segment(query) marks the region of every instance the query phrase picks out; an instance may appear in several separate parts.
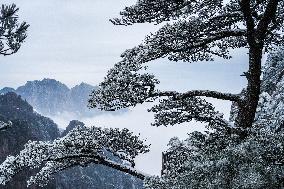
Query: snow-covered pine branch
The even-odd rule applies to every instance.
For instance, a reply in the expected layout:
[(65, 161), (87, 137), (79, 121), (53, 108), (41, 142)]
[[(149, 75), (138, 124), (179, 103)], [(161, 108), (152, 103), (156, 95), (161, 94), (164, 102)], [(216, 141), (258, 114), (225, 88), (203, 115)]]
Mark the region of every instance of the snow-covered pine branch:
[(27, 35), (26, 33), (29, 26), (26, 22), (19, 23), (18, 20), (18, 16), (17, 14), (19, 10), (14, 3), (11, 5), (2, 5), (0, 9), (0, 25), (1, 23), (0, 32), (0, 55), (10, 55), (16, 53), (19, 49), (24, 41), (26, 39)]
[[(24, 149), (16, 156), (8, 156), (6, 160), (0, 165), (0, 183), (4, 184), (10, 181), (14, 175), (26, 168), (34, 169), (35, 168), (40, 168), (40, 171), (29, 179), (28, 185), (37, 184), (35, 185), (43, 186), (47, 184), (52, 175), (62, 170), (75, 166), (86, 166), (91, 163), (101, 164), (137, 177), (143, 179), (144, 175), (133, 168), (135, 164), (133, 159), (139, 154), (148, 152), (150, 146), (143, 144), (144, 141), (140, 140), (138, 136), (133, 135), (133, 133), (126, 129), (105, 129), (97, 127), (92, 127), (90, 128), (83, 126), (71, 130), (65, 137), (48, 142), (38, 141), (31, 141), (25, 145)], [(118, 157), (119, 161), (113, 161), (113, 157)]]
[(0, 122), (0, 131), (5, 130), (8, 128), (12, 126), (12, 122), (10, 121), (6, 122), (8, 123), (1, 121)]
[[(200, 1), (178, 0), (162, 1), (164, 0), (139, 0), (134, 5), (127, 7), (120, 13), (121, 17), (110, 20), (117, 25), (130, 25), (138, 23), (152, 23), (161, 24), (161, 28), (156, 33), (148, 35), (141, 44), (131, 49), (126, 50), (122, 55), (122, 60), (113, 67), (108, 73), (104, 80), (100, 85), (100, 89), (94, 92), (89, 102), (89, 107), (97, 107), (103, 110), (114, 110), (131, 106), (153, 100), (161, 96), (168, 96), (167, 92), (159, 92), (158, 87), (159, 82), (153, 74), (145, 73), (146, 66), (145, 63), (161, 58), (167, 58), (172, 61), (184, 61), (188, 62), (207, 61), (213, 60), (215, 56), (227, 59), (231, 57), (229, 53), (230, 49), (240, 48), (244, 47), (249, 49), (248, 71), (246, 73), (248, 84), (245, 90), (247, 92), (241, 95), (227, 94), (218, 92), (190, 91), (182, 96), (189, 99), (194, 96), (207, 96), (220, 99), (233, 101), (238, 104), (238, 115), (235, 116), (235, 125), (244, 129), (251, 127), (254, 120), (255, 115), (260, 93), (261, 60), (264, 52), (284, 43), (283, 36), (284, 14), (283, 8), (284, 2), (275, 0), (261, 1), (232, 0), (230, 1), (216, 0), (210, 1), (204, 0)], [(170, 92), (169, 96), (171, 97), (174, 92)]]
[(223, 116), (220, 112), (216, 111), (212, 104), (203, 99), (196, 97), (191, 97), (183, 99), (174, 99), (172, 98), (161, 100), (159, 104), (153, 107), (148, 111), (154, 112), (155, 121), (154, 126), (158, 126), (165, 125), (163, 126), (179, 124), (193, 120), (208, 123), (211, 128), (215, 128), (219, 126), (230, 127), (230, 126), (226, 120), (224, 120)]

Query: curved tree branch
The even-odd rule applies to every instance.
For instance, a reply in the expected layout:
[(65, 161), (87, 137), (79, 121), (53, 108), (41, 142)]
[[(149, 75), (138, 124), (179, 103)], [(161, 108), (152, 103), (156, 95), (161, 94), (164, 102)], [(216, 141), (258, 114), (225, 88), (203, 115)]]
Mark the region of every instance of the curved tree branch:
[[(121, 163), (117, 163), (114, 161), (110, 160), (105, 157), (98, 154), (97, 155), (93, 154), (78, 154), (74, 155), (66, 156), (59, 158), (50, 158), (46, 160), (47, 162), (50, 161), (60, 162), (60, 161), (68, 159), (73, 159), (80, 158), (78, 159), (85, 158), (90, 158), (90, 162), (92, 162), (98, 164), (104, 165), (106, 166), (117, 170), (128, 174), (136, 177), (140, 179), (144, 180), (145, 176), (145, 175), (139, 172), (132, 167), (120, 164)], [(65, 169), (69, 168), (70, 167), (66, 167)], [(80, 163), (77, 164), (80, 165)], [(72, 167), (74, 166), (73, 164)]]
[(155, 92), (150, 95), (152, 97), (173, 96), (175, 98), (183, 99), (188, 97), (201, 96), (209, 97), (223, 100), (227, 100), (235, 102), (241, 102), (242, 100), (240, 96), (236, 94), (226, 93), (219, 92), (215, 91), (203, 90), (191, 90), (193, 91), (188, 91), (184, 93), (179, 93), (175, 91), (169, 91), (159, 92)]
[[(78, 126), (72, 130), (64, 137), (52, 141), (29, 141), (29, 143), (25, 145), (23, 150), (19, 152), (17, 156), (8, 156), (4, 162), (0, 166), (0, 184), (5, 185), (7, 182), (12, 181), (13, 176), (26, 169), (33, 169), (42, 167), (36, 175), (30, 177), (28, 181), (28, 186), (32, 185), (45, 186), (53, 175), (64, 169), (76, 166), (86, 166), (91, 163), (101, 164), (124, 172), (137, 177), (138, 178), (143, 179), (145, 176), (134, 169), (134, 160), (139, 154), (149, 152), (149, 146), (144, 144), (144, 141), (140, 140), (138, 136), (135, 135), (127, 129), (120, 129), (93, 127)], [(111, 160), (116, 157), (117, 157), (118, 162)]]

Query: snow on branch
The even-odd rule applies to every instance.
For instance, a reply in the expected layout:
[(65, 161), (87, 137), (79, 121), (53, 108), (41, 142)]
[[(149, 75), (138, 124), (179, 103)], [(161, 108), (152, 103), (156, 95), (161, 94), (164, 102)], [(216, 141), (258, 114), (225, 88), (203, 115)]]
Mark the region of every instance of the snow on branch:
[[(16, 156), (8, 156), (6, 160), (0, 165), (0, 183), (4, 185), (12, 179), (14, 175), (26, 168), (41, 168), (39, 172), (34, 176), (30, 177), (28, 182), (28, 186), (35, 184), (41, 186), (43, 186), (47, 184), (52, 175), (62, 170), (75, 166), (85, 166), (91, 163), (100, 164), (104, 165), (137, 177), (143, 180), (144, 176), (133, 168), (135, 166), (134, 159), (139, 154), (149, 152), (149, 146), (142, 143), (145, 141), (140, 140), (138, 136), (133, 135), (133, 133), (126, 129), (104, 129), (97, 127), (88, 128), (84, 126), (71, 130), (65, 137), (57, 139), (52, 142), (32, 141), (26, 144), (23, 150)], [(118, 161), (113, 161), (114, 157), (121, 159)]]
[(3, 55), (10, 55), (16, 53), (19, 49), (21, 45), (24, 41), (26, 39), (27, 35), (26, 33), (29, 26), (26, 22), (18, 23), (18, 17), (17, 13), (19, 10), (14, 3), (11, 5), (2, 5), (0, 9), (0, 25), (1, 23), (0, 32), (0, 54)]
[(149, 74), (142, 74), (136, 73), (126, 69), (120, 73), (115, 70), (117, 69), (111, 69), (108, 73), (107, 77), (99, 86), (100, 88), (92, 92), (91, 98), (89, 101), (89, 107), (96, 107), (102, 110), (110, 111), (114, 111), (118, 109), (130, 107), (146, 101), (149, 99), (149, 93), (152, 87), (160, 82), (156, 79), (155, 79), (153, 75)]
[(230, 58), (228, 48), (238, 48), (247, 46), (246, 39), (246, 31), (235, 26), (233, 24), (239, 21), (228, 21), (224, 18), (220, 17), (216, 17), (215, 19), (205, 21), (194, 17), (187, 20), (178, 21), (171, 24), (167, 24), (160, 28), (157, 32), (146, 37), (143, 44), (135, 48), (136, 55), (130, 54), (130, 56), (122, 56), (127, 61), (136, 60), (136, 63), (144, 63), (159, 58), (168, 57), (169, 60), (174, 61), (179, 61), (179, 60), (188, 62), (205, 61), (213, 60), (214, 57), (218, 56), (226, 59)]
[[(145, 73), (146, 66), (144, 64), (156, 59), (168, 57), (169, 60), (176, 61), (181, 60), (190, 62), (207, 60), (208, 61), (213, 59), (213, 57), (218, 56), (225, 58), (230, 58), (228, 48), (237, 48), (246, 46), (246, 31), (239, 28), (237, 24), (241, 18), (239, 12), (233, 12), (230, 17), (226, 17), (229, 11), (224, 11), (207, 19), (202, 19), (197, 17), (193, 17), (170, 24), (166, 24), (155, 33), (150, 35), (145, 38), (144, 42), (136, 47), (127, 50), (121, 55), (122, 61), (118, 62), (108, 73), (104, 80), (100, 85), (100, 89), (93, 92), (89, 101), (89, 106), (93, 108), (96, 107), (103, 110), (113, 111), (118, 109), (132, 106), (152, 99), (151, 95), (154, 91), (156, 86), (159, 82), (153, 74)], [(223, 95), (217, 94), (214, 96), (223, 97), (228, 99), (228, 95)], [(232, 95), (229, 99), (237, 99)]]
[[(159, 82), (154, 75), (148, 73), (140, 72), (147, 68), (143, 63), (156, 59), (163, 55), (158, 52), (159, 48), (152, 49), (152, 47), (148, 47), (141, 45), (140, 46), (127, 50), (122, 54), (123, 60), (115, 65), (108, 73), (103, 82), (101, 82), (99, 86), (100, 88), (94, 91), (93, 92), (89, 101), (89, 106), (93, 108), (97, 107), (98, 108), (104, 110), (110, 111), (114, 111), (118, 109), (125, 108), (139, 104), (149, 100), (151, 101), (153, 97), (162, 96), (169, 94), (168, 96), (172, 96), (174, 92), (167, 92), (161, 93), (155, 90), (155, 86), (159, 84)], [(192, 91), (180, 96), (186, 97), (193, 96), (204, 96), (233, 101), (238, 101), (240, 100), (238, 96), (233, 94), (216, 92), (214, 91)]]
[(222, 8), (223, 0), (211, 0), (209, 4), (208, 1), (200, 1), (178, 0), (166, 0), (168, 1), (160, 0), (140, 0), (134, 5), (126, 8), (122, 11), (120, 13), (121, 18), (111, 19), (112, 23), (119, 25), (131, 25), (137, 23), (142, 23), (149, 22), (160, 23), (165, 21), (181, 19), (194, 14), (199, 14), (199, 16), (203, 16), (213, 15), (217, 12), (222, 11), (221, 6)]
[(189, 2), (180, 0), (181, 1), (171, 0), (166, 1), (160, 0), (142, 0), (144, 1), (139, 1), (134, 5), (130, 7), (125, 7), (124, 11), (120, 12), (121, 18), (117, 18), (111, 19), (111, 23), (118, 25), (130, 25), (134, 23), (153, 22), (160, 23), (164, 21), (168, 20), (171, 18), (177, 18), (183, 14), (183, 13), (182, 9), (189, 5)]
[(155, 126), (159, 126), (163, 125), (165, 126), (169, 125), (173, 125), (191, 121), (194, 120), (208, 123), (211, 128), (215, 128), (221, 126), (229, 126), (227, 121), (223, 119), (223, 114), (215, 110), (214, 106), (210, 103), (205, 100), (198, 97), (190, 97), (182, 99), (175, 99), (173, 97), (161, 100), (159, 104), (148, 110), (155, 113), (155, 123), (152, 124)]
[(7, 123), (6, 123), (2, 121), (0, 121), (0, 131), (5, 130), (8, 128), (12, 126), (12, 122), (10, 121)]
[[(155, 86), (160, 83), (152, 74), (142, 71), (147, 68), (144, 64), (153, 60), (166, 57), (170, 60), (175, 61), (181, 60), (190, 62), (207, 60), (206, 61), (212, 60), (216, 55), (225, 58), (230, 58), (228, 48), (237, 48), (246, 46), (246, 30), (241, 29), (238, 24), (242, 19), (242, 15), (238, 8), (233, 6), (227, 5), (221, 10), (222, 2), (218, 0), (214, 1), (193, 3), (189, 1), (162, 1), (158, 0), (154, 1), (142, 0), (144, 1), (138, 1), (136, 5), (125, 9), (122, 20), (113, 20), (115, 23), (124, 22), (124, 24), (138, 21), (137, 19), (148, 21), (152, 19), (159, 19), (166, 15), (172, 18), (171, 14), (183, 7), (189, 12), (195, 11), (200, 13), (203, 17), (189, 16), (183, 12), (179, 13), (187, 16), (173, 23), (168, 23), (159, 29), (157, 32), (146, 37), (143, 43), (131, 49), (126, 50), (121, 56), (122, 60), (113, 67), (108, 73), (104, 80), (100, 85), (100, 89), (93, 92), (89, 101), (89, 106), (93, 108), (96, 107), (103, 110), (114, 111), (118, 109), (132, 106), (149, 100), (153, 100), (151, 95), (155, 92)], [(234, 95), (216, 94), (214, 96), (225, 98), (234, 101), (237, 99)], [(212, 15), (205, 12), (209, 8)], [(142, 11), (140, 16), (139, 11)], [(150, 9), (151, 11), (146, 14)]]

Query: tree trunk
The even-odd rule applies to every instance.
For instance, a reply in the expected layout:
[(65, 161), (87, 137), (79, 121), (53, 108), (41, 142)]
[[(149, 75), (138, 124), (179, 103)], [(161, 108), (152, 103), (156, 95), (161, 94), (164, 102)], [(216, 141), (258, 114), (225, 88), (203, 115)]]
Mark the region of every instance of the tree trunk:
[(260, 80), (261, 72), (261, 67), (262, 53), (263, 45), (257, 44), (254, 45), (249, 48), (249, 69), (247, 75), (248, 84), (245, 93), (243, 97), (243, 101), (239, 105), (239, 110), (238, 115), (236, 119), (236, 125), (244, 129), (251, 127), (254, 121), (256, 110), (258, 104), (260, 92), (261, 78)]
[(260, 88), (261, 82), (260, 78), (261, 74), (261, 68), (262, 52), (264, 45), (265, 38), (267, 37), (267, 33), (269, 29), (269, 26), (273, 19), (277, 19), (276, 18), (277, 7), (280, 1), (278, 0), (270, 0), (267, 4), (266, 9), (261, 17), (256, 28), (254, 19), (252, 15), (253, 10), (251, 8), (251, 1), (247, 0), (240, 0), (240, 4), (247, 26), (247, 38), (249, 46), (249, 69), (247, 75), (248, 85), (245, 92), (246, 92), (243, 97), (243, 101), (238, 104), (239, 110), (236, 120), (236, 126), (240, 127), (244, 129), (252, 127), (254, 121), (256, 110), (258, 104), (260, 92)]

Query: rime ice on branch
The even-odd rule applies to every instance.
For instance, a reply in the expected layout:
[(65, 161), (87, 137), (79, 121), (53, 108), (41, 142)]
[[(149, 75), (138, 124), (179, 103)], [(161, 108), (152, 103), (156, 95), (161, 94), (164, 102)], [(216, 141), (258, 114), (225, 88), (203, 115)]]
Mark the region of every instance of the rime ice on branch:
[(0, 121), (0, 132), (2, 130), (6, 130), (8, 128), (12, 126), (12, 122), (10, 121), (6, 123), (7, 122)]
[(177, 138), (171, 139), (168, 150), (163, 153), (163, 168), (161, 177), (153, 177), (145, 179), (145, 188), (150, 189), (179, 188), (216, 188), (225, 189), (229, 188), (236, 189), (241, 188), (252, 189), (271, 188), (276, 189), (284, 187), (284, 126), (283, 128), (284, 116), (283, 107), (284, 91), (283, 84), (284, 80), (283, 76), (284, 64), (283, 47), (278, 50), (270, 54), (266, 63), (263, 68), (263, 78), (261, 86), (261, 93), (255, 120), (245, 139), (241, 138), (237, 135), (233, 134), (220, 126), (213, 132), (199, 133), (201, 132), (194, 132), (189, 135), (187, 139), (182, 141)]
[[(120, 17), (110, 20), (116, 25), (122, 25), (126, 26), (138, 23), (152, 23), (162, 25), (156, 33), (148, 35), (141, 44), (131, 49), (126, 50), (122, 55), (122, 60), (116, 64), (107, 74), (98, 91), (94, 91), (89, 102), (90, 107), (97, 107), (103, 110), (114, 110), (127, 107), (154, 100), (160, 98), (159, 104), (149, 110), (155, 112), (155, 126), (166, 125), (173, 125), (194, 120), (208, 123), (209, 129), (206, 133), (193, 132), (186, 141), (171, 141), (170, 148), (166, 153), (162, 178), (154, 177), (146, 179), (145, 187), (151, 189), (180, 188), (284, 188), (283, 167), (283, 114), (282, 95), (261, 91), (261, 65), (264, 51), (273, 50), (278, 46), (284, 45), (283, 31), (284, 17), (284, 0), (202, 0), (198, 1), (190, 0), (138, 0), (135, 5), (127, 7), (120, 13)], [(187, 62), (210, 61), (216, 57), (231, 58), (229, 51), (238, 48), (247, 48), (249, 53), (248, 70), (242, 75), (246, 77), (248, 83), (244, 90), (238, 94), (223, 93), (218, 91), (196, 90), (181, 93), (177, 91), (158, 91), (159, 82), (153, 74), (145, 73), (146, 63), (161, 58), (167, 58), (171, 61), (183, 61)], [(208, 97), (234, 102), (234, 115), (230, 119), (233, 123), (224, 120), (222, 114), (214, 110), (213, 106), (200, 97)], [(278, 73), (267, 76), (273, 78), (283, 76), (283, 69)], [(281, 84), (266, 85), (278, 90), (282, 90)]]
[[(158, 0), (138, 0), (136, 4), (125, 8), (120, 14), (121, 18), (117, 18), (110, 20), (116, 25), (130, 25), (138, 23), (147, 23), (163, 24), (157, 32), (146, 37), (143, 43), (131, 49), (126, 50), (122, 55), (122, 60), (111, 69), (104, 80), (100, 85), (100, 90), (93, 92), (90, 102), (90, 107), (98, 107), (104, 110), (114, 110), (153, 100), (159, 97), (169, 97), (168, 100), (178, 104), (180, 100), (190, 101), (196, 99), (191, 97), (205, 96), (225, 100), (231, 101), (237, 104), (239, 110), (235, 120), (235, 126), (242, 128), (248, 128), (252, 126), (255, 115), (260, 93), (260, 85), (261, 61), (263, 52), (283, 43), (283, 38), (284, 2), (277, 0), (260, 1), (234, 0), (227, 2), (220, 0), (206, 1), (172, 0), (168, 1)], [(196, 90), (183, 93), (179, 93), (175, 91), (158, 91), (157, 86), (159, 82), (154, 75), (146, 73), (141, 71), (146, 68), (144, 64), (153, 60), (166, 57), (172, 61), (178, 61), (180, 60), (188, 62), (205, 61), (213, 60), (216, 56), (224, 58), (230, 58), (229, 50), (243, 47), (249, 49), (248, 71), (245, 74), (248, 84), (245, 90), (247, 92), (240, 95), (224, 93), (216, 91), (202, 91)], [(196, 115), (201, 115), (197, 111)], [(199, 120), (196, 116), (194, 119)]]
[[(150, 110), (156, 113), (154, 125), (169, 125), (194, 120), (206, 122), (212, 130), (205, 134), (196, 132), (191, 134), (186, 142), (173, 142), (173, 150), (172, 168), (165, 169), (166, 173), (164, 179), (150, 178), (149, 188), (172, 188), (172, 186), (199, 188), (252, 188), (252, 186), (282, 188), (278, 185), (283, 183), (283, 130), (279, 129), (267, 128), (267, 122), (275, 124), (275, 120), (264, 119), (268, 112), (258, 110), (258, 104), (261, 110), (269, 109), (275, 105), (271, 100), (279, 97), (263, 93), (260, 102), (261, 86), (261, 62), (264, 52), (273, 48), (278, 45), (283, 45), (284, 0), (233, 0), (229, 1), (215, 0), (138, 0), (136, 4), (126, 8), (120, 13), (122, 17), (111, 20), (115, 25), (131, 25), (137, 23), (148, 23), (164, 24), (157, 32), (146, 37), (142, 44), (127, 50), (122, 55), (122, 60), (116, 64), (107, 74), (99, 89), (94, 92), (89, 102), (90, 106), (110, 111), (135, 105), (160, 98), (160, 103)], [(90, 137), (92, 149), (87, 149), (81, 142), (89, 134), (84, 132), (78, 132), (79, 140), (75, 140), (70, 143), (68, 139), (57, 140), (53, 143), (30, 142), (17, 157), (9, 157), (2, 165), (1, 183), (6, 183), (13, 174), (23, 167), (35, 167), (39, 165), (44, 165), (39, 174), (31, 178), (29, 183), (39, 183), (44, 184), (51, 174), (74, 165), (85, 165), (90, 162), (100, 163), (129, 173), (141, 177), (132, 169), (114, 165), (101, 153), (105, 149), (133, 164), (133, 154), (144, 153), (148, 148), (136, 139), (129, 140), (131, 145), (140, 144), (126, 149), (115, 148), (116, 141), (110, 141), (103, 138), (93, 141), (94, 136)], [(244, 75), (249, 83), (243, 93), (237, 94), (223, 93), (218, 91), (196, 90), (180, 93), (176, 91), (159, 91), (157, 87), (159, 82), (154, 75), (145, 72), (145, 63), (161, 58), (167, 58), (172, 61), (182, 61), (191, 62), (212, 60), (216, 57), (230, 58), (229, 50), (236, 48), (247, 48), (249, 53), (248, 68)], [(234, 125), (224, 120), (222, 114), (214, 110), (213, 106), (199, 97), (208, 97), (230, 101), (235, 103), (236, 115), (233, 120)], [(84, 155), (89, 152), (96, 154), (95, 158)], [(66, 156), (66, 151), (71, 152), (75, 156)], [(34, 150), (39, 148), (40, 153), (33, 154)], [(282, 121), (276, 124), (283, 128)], [(282, 113), (278, 109), (276, 117)], [(265, 173), (265, 178), (259, 173)], [(266, 105), (262, 107), (259, 102)], [(67, 147), (64, 141), (67, 140)]]
[(2, 5), (0, 8), (0, 55), (10, 55), (16, 53), (19, 49), (24, 41), (26, 39), (27, 35), (26, 33), (29, 26), (26, 22), (19, 23), (18, 21), (18, 17), (17, 13), (19, 10), (14, 3), (11, 5)]
[[(72, 130), (64, 137), (51, 142), (43, 142), (31, 141), (25, 145), (24, 149), (16, 156), (8, 156), (6, 160), (0, 165), (0, 183), (4, 184), (10, 181), (15, 174), (26, 168), (40, 168), (40, 171), (29, 179), (28, 184), (29, 185), (37, 184), (35, 185), (43, 186), (47, 184), (52, 175), (62, 170), (75, 166), (86, 166), (91, 163), (104, 165), (137, 177), (143, 179), (144, 179), (144, 175), (140, 173), (133, 168), (135, 164), (133, 159), (139, 154), (148, 152), (149, 146), (145, 145), (140, 139), (127, 129), (104, 129), (96, 127), (89, 128), (82, 126)], [(113, 161), (113, 157), (118, 157), (123, 163), (120, 163)]]

